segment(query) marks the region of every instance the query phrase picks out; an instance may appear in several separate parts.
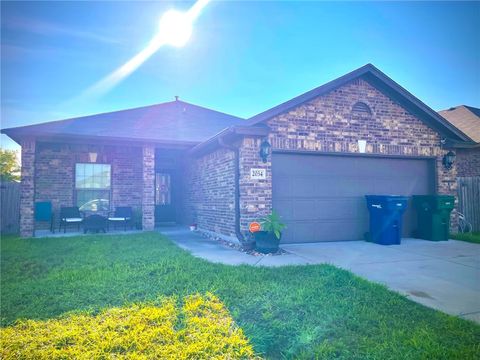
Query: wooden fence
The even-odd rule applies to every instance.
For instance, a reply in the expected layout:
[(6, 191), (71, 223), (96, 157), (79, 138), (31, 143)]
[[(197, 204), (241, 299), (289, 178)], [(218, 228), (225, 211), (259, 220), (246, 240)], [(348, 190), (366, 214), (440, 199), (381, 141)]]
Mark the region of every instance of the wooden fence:
[(467, 221), (471, 223), (474, 231), (480, 231), (480, 177), (460, 177), (457, 179), (458, 191), (458, 198), (459, 202), (458, 207), (459, 211), (464, 214)]
[(19, 233), (20, 217), (20, 183), (16, 182), (0, 182), (0, 202), (1, 206), (0, 221), (0, 232), (3, 234), (14, 234)]

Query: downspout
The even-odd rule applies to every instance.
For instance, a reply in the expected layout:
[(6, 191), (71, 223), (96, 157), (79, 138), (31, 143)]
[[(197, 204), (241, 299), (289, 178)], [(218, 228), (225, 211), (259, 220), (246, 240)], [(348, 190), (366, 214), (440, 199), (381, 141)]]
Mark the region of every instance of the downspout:
[(241, 232), (240, 225), (240, 163), (239, 148), (231, 145), (226, 144), (223, 139), (224, 138), (218, 137), (218, 144), (223, 148), (233, 151), (235, 159), (235, 173), (234, 177), (235, 195), (235, 232), (238, 239), (242, 244), (245, 240)]

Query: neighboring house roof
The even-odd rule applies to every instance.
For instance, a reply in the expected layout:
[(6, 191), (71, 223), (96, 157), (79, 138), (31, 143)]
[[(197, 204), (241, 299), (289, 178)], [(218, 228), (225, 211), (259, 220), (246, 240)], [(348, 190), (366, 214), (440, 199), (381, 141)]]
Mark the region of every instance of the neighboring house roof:
[(244, 119), (188, 103), (180, 100), (136, 108), (68, 119), (20, 127), (5, 129), (1, 130), (17, 142), (24, 136), (38, 136), (47, 137), (52, 136), (75, 137), (101, 137), (118, 139), (147, 140), (177, 143), (201, 143), (228, 127), (245, 123)]
[(323, 85), (298, 96), (294, 98), (248, 119), (248, 125), (254, 125), (286, 112), (296, 107), (317, 97), (332, 91), (356, 79), (361, 77), (366, 80), (378, 89), (417, 116), (429, 125), (447, 137), (452, 137), (456, 140), (467, 141), (471, 140), (460, 130), (447, 121), (436, 112), (371, 64), (366, 64), (360, 68)]
[(463, 132), (476, 143), (480, 143), (480, 109), (473, 107), (464, 105), (461, 105), (440, 111), (438, 113), (453, 125), (458, 128)]

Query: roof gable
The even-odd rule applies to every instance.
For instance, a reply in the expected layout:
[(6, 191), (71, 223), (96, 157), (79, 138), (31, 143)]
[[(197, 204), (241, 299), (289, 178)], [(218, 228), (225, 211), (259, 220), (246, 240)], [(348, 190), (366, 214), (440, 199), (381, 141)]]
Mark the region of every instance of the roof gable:
[(447, 137), (463, 141), (470, 141), (470, 138), (443, 118), (436, 112), (391, 79), (371, 64), (368, 64), (347, 74), (274, 107), (252, 117), (247, 120), (248, 125), (252, 126), (270, 119), (273, 117), (286, 112), (317, 97), (328, 93), (348, 83), (353, 80), (361, 77), (383, 93), (396, 101), (402, 106), (418, 117), (428, 125)]

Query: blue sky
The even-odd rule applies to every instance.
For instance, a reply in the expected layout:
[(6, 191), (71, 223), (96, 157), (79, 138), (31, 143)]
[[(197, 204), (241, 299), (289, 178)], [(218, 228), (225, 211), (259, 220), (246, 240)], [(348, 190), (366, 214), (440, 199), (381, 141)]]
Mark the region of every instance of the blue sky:
[[(193, 2), (1, 2), (1, 115), (3, 128), (171, 101), (176, 94), (185, 101), (243, 117), (249, 117), (368, 63), (372, 63), (434, 109), (438, 110), (461, 104), (480, 106), (480, 2), (353, 2), (215, 1), (209, 4), (197, 20), (192, 38), (184, 48), (163, 47), (134, 73), (104, 96), (86, 101), (78, 100), (80, 94), (143, 49), (156, 32), (160, 15), (171, 7), (181, 10), (189, 8)], [(12, 142), (2, 135), (2, 146), (13, 147)]]

